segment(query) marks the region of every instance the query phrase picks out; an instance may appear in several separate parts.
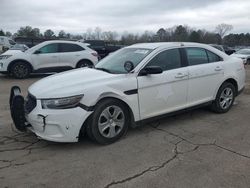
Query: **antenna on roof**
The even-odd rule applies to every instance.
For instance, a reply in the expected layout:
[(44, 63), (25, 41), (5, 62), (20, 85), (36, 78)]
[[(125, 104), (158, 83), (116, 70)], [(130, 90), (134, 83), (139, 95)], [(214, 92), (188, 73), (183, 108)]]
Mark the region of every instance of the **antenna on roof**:
[(182, 44), (181, 42), (181, 46), (184, 46), (183, 42)]

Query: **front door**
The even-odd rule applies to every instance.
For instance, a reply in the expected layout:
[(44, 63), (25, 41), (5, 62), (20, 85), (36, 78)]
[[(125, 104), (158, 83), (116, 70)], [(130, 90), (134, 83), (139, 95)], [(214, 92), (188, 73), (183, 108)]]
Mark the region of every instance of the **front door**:
[(32, 55), (32, 61), (34, 66), (36, 70), (41, 69), (50, 69), (54, 68), (58, 66), (59, 54), (58, 44), (56, 43), (52, 43), (54, 44), (50, 44), (46, 45), (39, 49), (33, 54)]
[(185, 108), (187, 101), (188, 72), (187, 67), (183, 67), (182, 63), (179, 49), (168, 49), (170, 50), (165, 50), (156, 55), (146, 66), (159, 66), (163, 69), (163, 73), (154, 75), (138, 76), (138, 92), (140, 112), (141, 119), (144, 119), (164, 114), (170, 112)]

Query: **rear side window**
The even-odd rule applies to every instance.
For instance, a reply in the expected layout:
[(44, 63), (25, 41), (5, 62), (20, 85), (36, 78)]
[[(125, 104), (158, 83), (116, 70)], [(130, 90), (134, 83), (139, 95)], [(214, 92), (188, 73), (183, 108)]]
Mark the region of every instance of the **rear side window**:
[(58, 44), (56, 43), (52, 43), (54, 44), (49, 44), (39, 49), (39, 50), (41, 54), (52, 53), (58, 53)]
[(210, 63), (215, 62), (223, 61), (222, 60), (222, 58), (214, 53), (207, 50), (206, 49), (208, 57)]
[(147, 65), (148, 66), (160, 66), (163, 70), (164, 71), (179, 68), (181, 67), (181, 59), (179, 49), (170, 49), (172, 50), (167, 50), (160, 53), (153, 58)]
[(189, 61), (189, 65), (196, 65), (209, 63), (208, 57), (205, 49), (199, 48), (186, 48), (188, 63)]
[(76, 44), (65, 43), (61, 43), (60, 46), (60, 52), (74, 52), (86, 50), (84, 48)]

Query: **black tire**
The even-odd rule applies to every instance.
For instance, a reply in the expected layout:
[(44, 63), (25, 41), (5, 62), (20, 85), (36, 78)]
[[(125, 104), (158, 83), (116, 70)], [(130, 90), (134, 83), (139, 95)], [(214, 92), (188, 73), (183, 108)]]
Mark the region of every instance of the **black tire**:
[[(88, 123), (87, 129), (87, 133), (90, 138), (100, 144), (107, 145), (105, 144), (110, 144), (116, 141), (122, 137), (127, 131), (129, 126), (130, 119), (129, 114), (129, 112), (127, 108), (123, 103), (118, 100), (114, 99), (107, 99), (98, 103)], [(104, 131), (100, 131), (101, 121), (105, 121), (104, 122), (106, 128), (101, 129)], [(111, 115), (113, 116), (109, 118), (105, 118), (103, 114), (107, 114), (106, 113), (108, 109), (110, 115)], [(118, 123), (123, 126), (118, 126), (117, 121)], [(112, 115), (112, 111), (113, 111), (113, 115)]]
[[(236, 90), (235, 86), (232, 83), (226, 82), (222, 84), (217, 93), (215, 101), (213, 101), (213, 104), (211, 106), (211, 110), (216, 113), (224, 113), (228, 112), (231, 108), (234, 102), (236, 95)], [(226, 93), (228, 93), (226, 92), (232, 93), (226, 97)], [(226, 101), (228, 102), (225, 102)]]
[(93, 64), (89, 61), (85, 60), (80, 60), (82, 61), (78, 62), (76, 68), (83, 68), (84, 67), (93, 68)]
[(29, 77), (29, 76), (31, 72), (31, 68), (29, 64), (25, 62), (19, 61), (21, 62), (16, 62), (11, 66), (10, 70), (10, 74), (16, 78), (19, 79), (23, 79)]
[(247, 59), (246, 65), (250, 65), (250, 59)]

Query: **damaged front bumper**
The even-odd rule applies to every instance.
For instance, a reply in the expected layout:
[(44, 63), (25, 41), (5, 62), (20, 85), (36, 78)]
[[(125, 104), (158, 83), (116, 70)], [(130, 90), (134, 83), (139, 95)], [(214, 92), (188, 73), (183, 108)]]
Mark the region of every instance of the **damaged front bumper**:
[(36, 104), (32, 110), (27, 109), (26, 104), (30, 102), (28, 100), (27, 103), (21, 95), (21, 91), (19, 87), (15, 86), (11, 89), (10, 99), (10, 103), (11, 115), (16, 128), (21, 131), (29, 130), (35, 133), (39, 137), (46, 140), (58, 142), (77, 142), (78, 140), (79, 134), (83, 124), (92, 112), (85, 110), (79, 107), (74, 108), (70, 109), (42, 109), (41, 100), (36, 100)]

